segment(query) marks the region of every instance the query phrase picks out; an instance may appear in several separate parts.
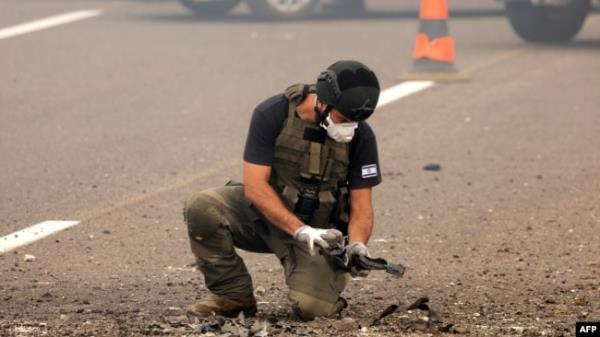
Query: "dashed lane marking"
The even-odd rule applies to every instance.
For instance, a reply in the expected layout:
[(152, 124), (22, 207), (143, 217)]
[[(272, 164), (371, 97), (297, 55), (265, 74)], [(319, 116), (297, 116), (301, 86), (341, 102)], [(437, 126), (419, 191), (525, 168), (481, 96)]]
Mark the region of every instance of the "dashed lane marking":
[(92, 9), (90, 10), (84, 10), (76, 11), (54, 16), (11, 27), (0, 29), (0, 40), (21, 35), (70, 23), (102, 15), (102, 11), (97, 9)]
[(378, 102), (377, 107), (380, 108), (395, 101), (419, 92), (423, 90), (427, 89), (435, 85), (435, 82), (431, 81), (407, 81), (394, 86), (387, 89), (381, 92)]
[(51, 235), (55, 233), (79, 224), (81, 221), (45, 221), (32, 226), (5, 236), (0, 238), (0, 254), (4, 253)]

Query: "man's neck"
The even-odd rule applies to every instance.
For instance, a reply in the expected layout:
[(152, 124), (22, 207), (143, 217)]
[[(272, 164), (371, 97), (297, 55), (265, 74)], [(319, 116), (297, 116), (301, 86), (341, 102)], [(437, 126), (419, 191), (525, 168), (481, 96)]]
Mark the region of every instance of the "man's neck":
[(316, 95), (311, 93), (307, 95), (305, 99), (299, 104), (297, 105), (296, 110), (297, 115), (298, 113), (299, 118), (307, 122), (316, 123), (317, 119), (316, 112), (314, 111)]

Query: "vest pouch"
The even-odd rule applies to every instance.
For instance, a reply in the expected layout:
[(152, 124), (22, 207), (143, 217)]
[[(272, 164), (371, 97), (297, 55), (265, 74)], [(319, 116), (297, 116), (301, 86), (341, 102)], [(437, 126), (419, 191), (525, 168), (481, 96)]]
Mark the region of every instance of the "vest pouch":
[(316, 228), (330, 228), (330, 219), (335, 203), (335, 199), (333, 193), (330, 191), (321, 191), (319, 194), (319, 198), (320, 202), (319, 207), (316, 211), (310, 224), (312, 226)]
[(344, 186), (339, 188), (338, 196), (337, 201), (335, 207), (335, 211), (332, 213), (334, 222), (342, 222), (349, 223), (349, 213), (348, 209), (349, 205), (349, 193), (348, 188)]
[(284, 203), (287, 209), (293, 212), (296, 202), (297, 204), (298, 196), (298, 191), (295, 187), (287, 185), (283, 187), (281, 194)]
[(347, 235), (349, 219), (349, 191), (347, 187), (344, 186), (339, 188), (338, 195), (337, 199), (335, 203), (333, 213), (332, 211), (330, 220), (332, 225), (337, 229), (341, 231), (345, 235)]
[(316, 212), (319, 208), (320, 204), (319, 195), (319, 185), (304, 185), (299, 188), (298, 196), (297, 201), (294, 207), (294, 213), (302, 222), (306, 224), (311, 222)]

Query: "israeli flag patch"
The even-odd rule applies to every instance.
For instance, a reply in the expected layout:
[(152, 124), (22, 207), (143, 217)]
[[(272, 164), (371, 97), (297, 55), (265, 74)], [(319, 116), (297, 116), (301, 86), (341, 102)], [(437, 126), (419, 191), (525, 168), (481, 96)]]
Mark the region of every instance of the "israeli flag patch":
[(361, 174), (362, 178), (368, 178), (377, 177), (378, 175), (377, 165), (376, 164), (372, 164), (370, 165), (366, 165), (362, 166)]

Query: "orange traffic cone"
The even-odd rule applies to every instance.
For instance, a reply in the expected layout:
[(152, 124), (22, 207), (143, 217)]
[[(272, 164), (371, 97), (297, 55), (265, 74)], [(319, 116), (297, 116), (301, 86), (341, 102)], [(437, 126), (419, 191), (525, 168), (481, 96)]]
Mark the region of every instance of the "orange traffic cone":
[(419, 32), (416, 37), (413, 54), (413, 68), (411, 72), (403, 77), (403, 79), (418, 80), (449, 81), (462, 81), (467, 80), (466, 76), (458, 71), (454, 63), (456, 58), (454, 40), (448, 33), (448, 22), (449, 14), (447, 0), (421, 0), (420, 5), (420, 23)]

